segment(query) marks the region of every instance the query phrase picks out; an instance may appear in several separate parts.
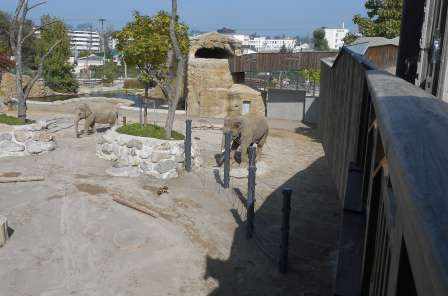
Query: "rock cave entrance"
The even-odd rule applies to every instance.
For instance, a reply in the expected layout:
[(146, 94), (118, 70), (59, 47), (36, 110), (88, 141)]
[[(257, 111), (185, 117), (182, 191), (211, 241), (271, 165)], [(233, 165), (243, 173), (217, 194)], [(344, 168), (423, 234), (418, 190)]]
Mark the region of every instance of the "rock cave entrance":
[(197, 58), (216, 59), (227, 59), (233, 56), (234, 55), (227, 50), (222, 48), (216, 47), (212, 47), (214, 48), (201, 48), (196, 51), (195, 56)]

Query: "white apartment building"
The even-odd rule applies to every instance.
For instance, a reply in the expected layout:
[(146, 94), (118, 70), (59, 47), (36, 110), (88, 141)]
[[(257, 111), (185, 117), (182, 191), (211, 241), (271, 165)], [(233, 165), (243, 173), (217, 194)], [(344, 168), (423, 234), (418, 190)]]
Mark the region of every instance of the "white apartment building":
[(251, 48), (258, 52), (278, 52), (284, 47), (292, 51), (296, 46), (296, 39), (291, 38), (279, 39), (269, 39), (266, 37), (251, 37), (247, 35), (236, 34), (231, 37), (241, 42), (243, 46), (247, 48)]
[(328, 43), (330, 49), (335, 50), (337, 50), (343, 47), (344, 43), (343, 39), (344, 39), (349, 32), (350, 31), (343, 26), (342, 28), (323, 28), (323, 29), (325, 33), (325, 37)]
[(101, 49), (101, 38), (99, 32), (93, 31), (69, 31), (68, 34), (70, 38), (71, 42), (71, 47), (73, 51), (84, 51), (99, 52)]

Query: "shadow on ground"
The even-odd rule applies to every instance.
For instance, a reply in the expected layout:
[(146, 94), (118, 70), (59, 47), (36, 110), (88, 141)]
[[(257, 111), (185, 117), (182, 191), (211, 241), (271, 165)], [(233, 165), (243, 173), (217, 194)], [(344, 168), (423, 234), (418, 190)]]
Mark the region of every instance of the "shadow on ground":
[[(211, 277), (219, 282), (219, 287), (208, 295), (331, 295), (333, 281), (336, 264), (336, 253), (339, 218), (339, 205), (332, 182), (329, 178), (325, 161), (322, 157), (306, 169), (296, 174), (281, 186), (274, 190), (256, 212), (255, 228), (256, 234), (252, 240), (246, 240), (246, 231), (245, 214), (232, 209), (232, 214), (239, 226), (234, 234), (232, 248), (228, 260), (223, 261), (208, 257), (207, 260), (205, 278)], [(290, 261), (288, 274), (282, 276), (278, 271), (278, 261), (281, 226), (282, 190), (285, 186), (293, 189), (290, 236)]]
[(320, 143), (321, 141), (319, 137), (319, 135), (317, 125), (311, 124), (305, 124), (304, 122), (304, 124), (296, 128), (295, 127), (295, 132), (298, 134), (309, 137), (310, 138), (314, 140), (312, 141), (318, 142)]

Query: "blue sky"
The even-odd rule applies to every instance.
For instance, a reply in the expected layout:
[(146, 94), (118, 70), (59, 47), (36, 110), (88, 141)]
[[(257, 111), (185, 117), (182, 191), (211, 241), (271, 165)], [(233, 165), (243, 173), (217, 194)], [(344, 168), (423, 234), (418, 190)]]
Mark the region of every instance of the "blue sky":
[[(305, 35), (311, 32), (314, 28), (322, 26), (331, 27), (339, 26), (343, 22), (351, 29), (355, 28), (351, 21), (354, 14), (363, 12), (363, 0), (223, 0), (179, 0), (181, 18), (193, 29), (206, 31), (215, 30), (223, 26), (231, 27), (243, 32), (255, 32), (272, 35), (280, 34), (295, 35)], [(138, 10), (147, 14), (151, 14), (162, 9), (168, 10), (171, 1), (167, 0), (48, 0), (47, 4), (35, 11), (32, 15), (32, 19), (38, 19), (41, 14), (46, 13), (64, 18), (68, 23), (75, 25), (81, 23), (92, 22), (96, 24), (98, 18), (102, 17), (106, 19), (118, 29), (130, 19), (133, 10)], [(14, 9), (17, 0), (1, 0), (0, 9), (10, 11)]]

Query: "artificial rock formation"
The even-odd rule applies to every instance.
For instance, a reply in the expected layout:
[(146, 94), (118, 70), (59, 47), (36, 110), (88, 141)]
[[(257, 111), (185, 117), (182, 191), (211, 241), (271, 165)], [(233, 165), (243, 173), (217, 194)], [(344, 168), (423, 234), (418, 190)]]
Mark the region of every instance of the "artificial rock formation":
[[(2, 97), (3, 102), (7, 104), (12, 100), (10, 99), (16, 98), (17, 96), (15, 77), (13, 74), (7, 72), (2, 74), (2, 79), (0, 85), (0, 97)], [(50, 96), (56, 94), (56, 93), (44, 85), (43, 81), (38, 80), (34, 85), (30, 93), (30, 98), (39, 97), (43, 97)], [(29, 76), (24, 75), (24, 84), (26, 85), (31, 79)]]
[(187, 86), (188, 92), (187, 106), (189, 115), (193, 116), (225, 118), (229, 113), (241, 115), (243, 101), (250, 101), (250, 113), (255, 113), (260, 115), (264, 115), (264, 106), (261, 94), (244, 85), (239, 84), (235, 84), (229, 66), (229, 58), (241, 54), (241, 44), (234, 39), (218, 33), (208, 33), (192, 39), (189, 57)]
[(54, 137), (48, 128), (49, 128), (50, 121), (42, 121), (34, 124), (16, 127), (13, 132), (0, 133), (0, 158), (5, 157), (17, 156), (38, 155), (43, 154), (56, 149), (56, 143)]
[[(132, 136), (118, 133), (115, 127), (99, 137), (97, 145), (97, 155), (101, 158), (115, 162), (114, 166), (107, 171), (108, 174), (119, 177), (136, 177), (142, 174), (158, 179), (166, 180), (178, 177), (184, 170), (184, 141), (172, 141), (150, 138)], [(192, 150), (192, 162), (195, 168), (201, 165), (199, 153), (199, 147), (193, 141)]]

